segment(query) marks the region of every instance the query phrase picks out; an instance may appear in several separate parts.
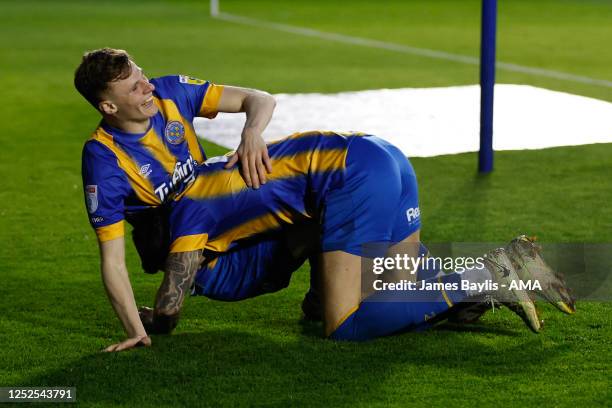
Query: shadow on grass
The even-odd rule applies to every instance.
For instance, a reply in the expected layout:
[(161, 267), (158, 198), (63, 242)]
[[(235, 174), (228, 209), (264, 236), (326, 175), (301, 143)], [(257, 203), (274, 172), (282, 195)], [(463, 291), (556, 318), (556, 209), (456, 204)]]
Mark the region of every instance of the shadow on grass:
[[(444, 169), (451, 172), (444, 177), (429, 175), (429, 171), (421, 178), (422, 212), (427, 215), (427, 221), (423, 226), (423, 232), (427, 235), (433, 235), (444, 241), (456, 241), (458, 237), (469, 240), (482, 236), (482, 232), (486, 231), (491, 219), (491, 211), (492, 201), (495, 196), (496, 174), (469, 174), (464, 166), (458, 164), (458, 170)], [(426, 176), (430, 178), (423, 180)]]
[[(442, 332), (446, 331), (451, 332), (463, 332), (487, 334), (491, 334), (509, 337), (521, 337), (520, 333), (510, 329), (504, 329), (480, 323), (466, 324), (451, 323), (446, 321), (429, 330), (435, 332)], [(314, 339), (320, 339), (322, 331), (322, 323), (305, 320), (301, 320), (299, 323), (302, 329), (302, 334)], [(394, 334), (394, 336), (412, 332), (408, 329), (407, 331)]]
[[(461, 211), (454, 217), (464, 220), (472, 220), (470, 227), (477, 226), (478, 229), (487, 230), (489, 216), (488, 211), (490, 204), (491, 196), (491, 192), (494, 181), (492, 173), (475, 173), (473, 177), (469, 177), (461, 184), (457, 186), (457, 193), (449, 197), (451, 201), (457, 199), (457, 197), (462, 197), (466, 200), (461, 207)], [(450, 201), (448, 205), (453, 205)]]
[(458, 333), (463, 332), (486, 334), (491, 334), (510, 337), (519, 337), (522, 335), (520, 333), (509, 329), (502, 329), (498, 327), (494, 327), (479, 323), (469, 324), (460, 324), (446, 322), (437, 326), (433, 330), (441, 332), (445, 331)]
[[(95, 353), (67, 364), (60, 369), (30, 378), (24, 386), (76, 386), (78, 402), (87, 403), (133, 405), (185, 404), (223, 406), (235, 406), (260, 404), (284, 406), (313, 404), (317, 405), (352, 406), (356, 403), (376, 402), (381, 396), (377, 390), (393, 372), (407, 373), (416, 384), (433, 380), (425, 373), (444, 369), (459, 377), (464, 374), (500, 376), (499, 367), (506, 367), (506, 373), (538, 367), (563, 350), (549, 349), (542, 353), (540, 340), (536, 337), (519, 337), (510, 339), (513, 345), (504, 347), (481, 344), (478, 332), (473, 336), (451, 331), (447, 327), (423, 333), (409, 333), (365, 343), (333, 342), (307, 336), (270, 338), (233, 330), (222, 330), (153, 337), (154, 347), (113, 354)], [(304, 330), (313, 334), (318, 325), (307, 323)], [(508, 361), (520, 361), (520, 366), (509, 365)], [(508, 333), (488, 330), (503, 337)]]

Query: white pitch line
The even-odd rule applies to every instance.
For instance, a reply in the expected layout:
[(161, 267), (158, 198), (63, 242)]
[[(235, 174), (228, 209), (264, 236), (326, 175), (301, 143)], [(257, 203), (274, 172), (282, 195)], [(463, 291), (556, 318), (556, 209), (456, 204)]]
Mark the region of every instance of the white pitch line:
[[(214, 18), (226, 21), (268, 29), (272, 29), (301, 35), (368, 47), (433, 58), (474, 65), (479, 65), (479, 58), (440, 51), (415, 47), (388, 42), (322, 31), (278, 23), (269, 22), (222, 12), (219, 12)], [(593, 78), (546, 69), (519, 65), (498, 61), (496, 65), (497, 69), (501, 70), (557, 79), (612, 88), (612, 81)]]

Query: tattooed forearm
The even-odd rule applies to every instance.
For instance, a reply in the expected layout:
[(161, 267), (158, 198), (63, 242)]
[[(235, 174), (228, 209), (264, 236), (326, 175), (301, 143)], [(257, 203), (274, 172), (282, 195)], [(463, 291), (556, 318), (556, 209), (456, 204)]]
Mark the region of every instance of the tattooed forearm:
[(202, 260), (201, 251), (193, 251), (189, 252), (173, 253), (168, 255), (164, 270), (164, 278), (157, 294), (153, 319), (153, 332), (160, 333), (169, 333), (177, 324), (181, 307), (185, 297), (190, 289), (195, 277), (195, 274)]

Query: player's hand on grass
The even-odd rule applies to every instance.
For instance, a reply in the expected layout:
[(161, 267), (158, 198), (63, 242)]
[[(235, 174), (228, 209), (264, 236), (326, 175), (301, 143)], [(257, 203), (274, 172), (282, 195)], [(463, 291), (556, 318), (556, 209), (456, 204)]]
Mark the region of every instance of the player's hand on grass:
[(225, 168), (232, 168), (240, 159), (240, 167), (242, 176), (247, 186), (257, 189), (262, 185), (266, 183), (267, 179), (266, 174), (272, 171), (271, 161), (268, 155), (267, 146), (260, 135), (254, 136), (255, 135), (247, 136), (243, 135), (241, 143), (236, 151), (230, 158)]
[(147, 347), (151, 346), (151, 340), (147, 334), (129, 338), (119, 343), (114, 344), (108, 347), (103, 351), (108, 352), (117, 352), (137, 347), (143, 347), (141, 346)]

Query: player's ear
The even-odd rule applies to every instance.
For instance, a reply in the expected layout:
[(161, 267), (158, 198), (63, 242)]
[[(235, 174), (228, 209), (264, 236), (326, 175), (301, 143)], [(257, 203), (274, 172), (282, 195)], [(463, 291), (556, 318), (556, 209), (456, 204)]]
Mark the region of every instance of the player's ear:
[(106, 114), (111, 115), (117, 112), (117, 107), (115, 104), (108, 100), (104, 100), (100, 102), (99, 101), (98, 108), (102, 113)]

